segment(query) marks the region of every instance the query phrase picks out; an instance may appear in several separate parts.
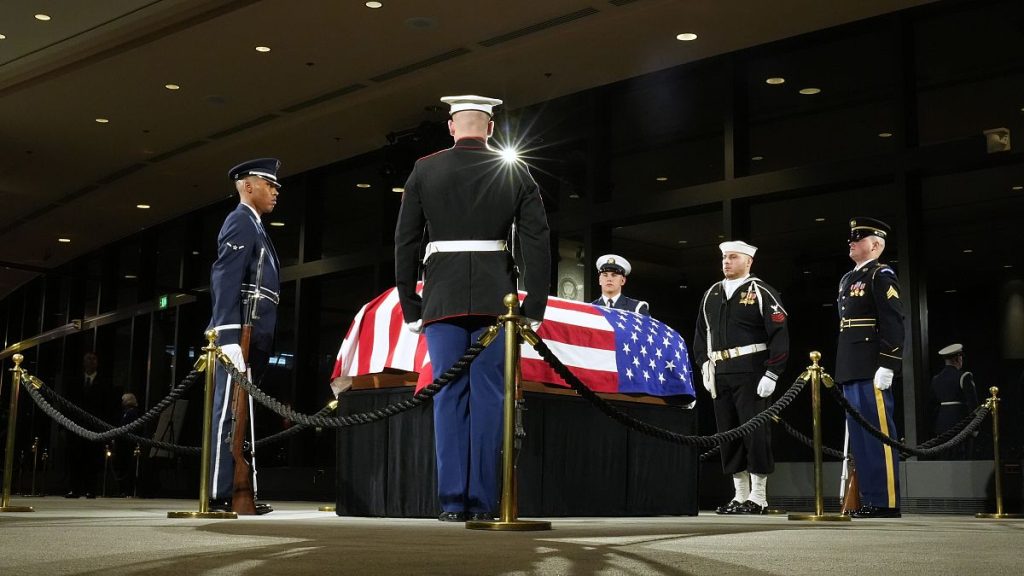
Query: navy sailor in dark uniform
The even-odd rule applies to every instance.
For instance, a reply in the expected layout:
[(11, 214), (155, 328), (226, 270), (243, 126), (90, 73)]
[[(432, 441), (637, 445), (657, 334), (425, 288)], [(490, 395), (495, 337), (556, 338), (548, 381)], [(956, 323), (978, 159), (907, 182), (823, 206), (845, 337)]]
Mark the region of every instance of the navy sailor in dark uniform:
[[(258, 383), (268, 363), (273, 343), (279, 294), (279, 262), (273, 246), (261, 222), (261, 216), (274, 211), (280, 186), (276, 176), (281, 162), (272, 158), (262, 158), (242, 163), (232, 168), (228, 174), (239, 195), (240, 203), (226, 218), (218, 236), (218, 256), (211, 269), (211, 291), (213, 311), (210, 327), (218, 332), (218, 343), (224, 353), (230, 357), (237, 368), (244, 371), (246, 367), (239, 344), (241, 329), (252, 298), (257, 297), (257, 319), (253, 320), (248, 359), (250, 381)], [(225, 370), (218, 366), (214, 399), (212, 431), (212, 449), (211, 510), (230, 511), (234, 466), (230, 443), (232, 424), (231, 401), (233, 384)], [(256, 512), (261, 515), (273, 510), (268, 504), (256, 503)], [(257, 489), (255, 455), (253, 455), (253, 490)], [(253, 432), (252, 403), (250, 397), (250, 436)], [(255, 286), (257, 272), (261, 265), (260, 286)]]
[[(944, 359), (944, 366), (940, 372), (933, 377), (931, 384), (933, 394), (938, 405), (933, 431), (936, 436), (946, 432), (974, 410), (978, 405), (977, 393), (972, 372), (963, 370), (963, 344), (952, 344), (939, 350), (938, 355)], [(945, 453), (946, 459), (962, 459), (969, 458), (972, 452), (972, 440), (968, 440)]]
[[(849, 256), (856, 266), (840, 280), (837, 304), (840, 319), (835, 378), (847, 399), (866, 419), (893, 439), (898, 438), (894, 417), (894, 395), (891, 389), (895, 374), (901, 369), (904, 338), (904, 318), (898, 281), (894, 270), (879, 260), (890, 232), (889, 225), (876, 219), (859, 217), (850, 220)], [(891, 447), (882, 443), (847, 415), (847, 430), (856, 468), (862, 506), (850, 514), (855, 518), (900, 518), (899, 499), (899, 454)]]
[[(777, 291), (762, 280), (749, 274), (757, 248), (742, 241), (728, 241), (720, 244), (724, 280), (713, 285), (704, 294), (699, 311), (692, 350), (697, 364), (701, 365), (704, 384), (713, 397), (717, 428), (722, 432), (739, 426), (767, 408), (768, 400), (785, 368), (789, 350), (788, 316)], [(731, 502), (715, 509), (718, 514), (762, 514), (767, 506), (766, 478), (775, 470), (769, 428), (763, 425), (746, 436), (721, 446), (723, 472), (732, 475), (735, 492)]]
[[(453, 147), (418, 160), (406, 184), (395, 233), (396, 283), (404, 318), (411, 331), (424, 330), (435, 379), (453, 365), (499, 315), (504, 315), (503, 296), (516, 291), (520, 277), (528, 293), (519, 310), (522, 315), (539, 322), (544, 316), (550, 281), (549, 229), (539, 187), (522, 161), (509, 159), (486, 144), (493, 131), (492, 110), (501, 100), (476, 96), (442, 97), (450, 107), (449, 131), (455, 140)], [(471, 364), (467, 374), (446, 386), (433, 400), (438, 489), (442, 521), (489, 520), (498, 511), (499, 472), (503, 400), (503, 336), (498, 338)], [(421, 266), (423, 271), (422, 297), (415, 292)], [(421, 262), (421, 242), (428, 242)]]
[(606, 254), (597, 259), (596, 265), (598, 272), (598, 280), (602, 293), (601, 297), (594, 300), (591, 304), (640, 313), (646, 316), (650, 315), (648, 302), (632, 299), (622, 294), (622, 289), (631, 271), (631, 264), (624, 258), (614, 254)]

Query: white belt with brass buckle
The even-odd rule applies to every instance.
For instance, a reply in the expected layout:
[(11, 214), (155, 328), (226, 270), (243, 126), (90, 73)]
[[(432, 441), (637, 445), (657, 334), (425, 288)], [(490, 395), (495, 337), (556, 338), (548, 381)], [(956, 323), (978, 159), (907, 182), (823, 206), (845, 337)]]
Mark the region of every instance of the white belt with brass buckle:
[(427, 244), (423, 261), (425, 264), (432, 254), (440, 252), (474, 252), (497, 251), (504, 251), (508, 248), (505, 240), (459, 240), (457, 241), (435, 241)]
[(949, 401), (947, 402), (941, 402), (940, 405), (943, 406), (963, 405), (964, 403), (961, 401)]
[(876, 326), (877, 320), (872, 318), (853, 318), (849, 319), (841, 319), (839, 327), (841, 331), (847, 328), (862, 327), (872, 327)]
[(715, 362), (767, 350), (767, 346), (765, 342), (755, 344), (737, 347), (719, 351), (712, 351), (710, 355), (711, 360)]

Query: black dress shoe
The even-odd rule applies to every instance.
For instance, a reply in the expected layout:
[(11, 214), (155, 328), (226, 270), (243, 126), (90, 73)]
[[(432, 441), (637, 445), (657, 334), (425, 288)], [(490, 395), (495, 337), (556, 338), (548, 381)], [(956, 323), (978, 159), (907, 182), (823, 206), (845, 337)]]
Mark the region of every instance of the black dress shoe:
[(255, 509), (256, 515), (264, 515), (274, 511), (271, 505), (265, 503), (259, 502), (255, 502)]
[(438, 516), (438, 520), (444, 522), (466, 522), (466, 514), (463, 512), (443, 512)]
[(95, 499), (96, 497), (93, 493), (89, 492), (86, 492), (84, 496), (85, 496), (86, 499)]
[(737, 514), (742, 513), (737, 510), (743, 505), (739, 501), (733, 500), (727, 504), (720, 506), (716, 509), (716, 513), (725, 515), (730, 514)]
[(477, 512), (469, 515), (468, 520), (471, 521), (491, 521), (495, 520), (495, 514), (488, 512)]
[(901, 518), (900, 508), (879, 507), (866, 505), (852, 512), (850, 517), (863, 519), (874, 518)]
[(762, 506), (750, 500), (747, 500), (738, 507), (736, 513), (752, 515), (760, 515), (765, 513), (766, 506)]
[(231, 500), (227, 499), (210, 499), (208, 505), (208, 511), (213, 512), (232, 512)]
[(77, 493), (73, 491), (70, 491), (63, 496), (66, 498), (73, 499), (77, 499), (81, 496)]

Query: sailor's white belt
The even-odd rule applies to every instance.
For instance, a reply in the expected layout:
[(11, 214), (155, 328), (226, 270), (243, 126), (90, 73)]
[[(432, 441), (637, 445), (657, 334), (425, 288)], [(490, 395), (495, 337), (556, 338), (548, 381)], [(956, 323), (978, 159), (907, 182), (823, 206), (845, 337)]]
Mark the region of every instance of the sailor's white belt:
[(941, 402), (940, 405), (943, 406), (947, 406), (962, 405), (965, 403), (961, 401), (948, 401), (946, 402)]
[(737, 347), (719, 351), (712, 351), (710, 355), (710, 359), (715, 362), (767, 350), (767, 343), (758, 343), (756, 344)]
[[(264, 287), (260, 287), (260, 298), (269, 300), (277, 306), (279, 303), (279, 294)], [(241, 293), (247, 296), (252, 296), (255, 292), (255, 285), (243, 283)]]
[(435, 241), (427, 244), (423, 261), (425, 264), (432, 254), (440, 252), (473, 252), (504, 251), (508, 248), (505, 240), (458, 240), (456, 241)]

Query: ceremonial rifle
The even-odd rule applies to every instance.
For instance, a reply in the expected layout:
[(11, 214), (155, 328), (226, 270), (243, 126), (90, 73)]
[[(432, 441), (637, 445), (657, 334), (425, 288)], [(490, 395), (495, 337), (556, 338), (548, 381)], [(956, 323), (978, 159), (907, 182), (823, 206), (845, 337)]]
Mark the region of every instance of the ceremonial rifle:
[[(250, 439), (250, 427), (249, 396), (243, 387), (235, 385), (232, 397), (232, 412), (233, 426), (231, 436), (231, 452), (234, 462), (232, 510), (239, 515), (256, 515), (251, 461), (253, 449)], [(261, 247), (253, 288), (253, 292), (248, 302), (245, 321), (241, 329), (240, 346), (245, 365), (249, 367), (250, 345), (253, 322), (259, 319), (258, 304), (261, 297), (261, 282), (266, 249)]]

